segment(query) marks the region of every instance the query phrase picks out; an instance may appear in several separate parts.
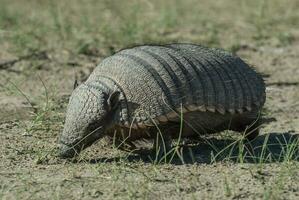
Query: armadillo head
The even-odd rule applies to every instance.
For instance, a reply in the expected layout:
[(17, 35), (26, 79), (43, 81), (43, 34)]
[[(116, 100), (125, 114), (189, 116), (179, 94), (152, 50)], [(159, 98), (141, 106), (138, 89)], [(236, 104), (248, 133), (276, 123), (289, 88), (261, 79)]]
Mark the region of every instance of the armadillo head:
[(60, 157), (67, 158), (73, 157), (78, 154), (82, 150), (89, 146), (96, 141), (102, 137), (103, 137), (107, 128), (112, 122), (112, 118), (114, 110), (118, 102), (119, 92), (114, 92), (109, 94), (108, 92), (103, 90), (86, 84), (82, 84), (74, 90), (70, 98), (69, 104), (67, 110), (65, 124), (63, 131), (59, 138), (60, 153)]

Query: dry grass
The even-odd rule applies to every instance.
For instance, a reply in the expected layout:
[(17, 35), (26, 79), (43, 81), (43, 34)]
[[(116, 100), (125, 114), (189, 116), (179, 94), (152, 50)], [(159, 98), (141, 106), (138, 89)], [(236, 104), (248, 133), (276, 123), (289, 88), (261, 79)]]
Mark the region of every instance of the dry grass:
[[(109, 199), (225, 199), (298, 199), (299, 194), (298, 175), (298, 139), (299, 127), (298, 92), (299, 14), (299, 3), (295, 0), (257, 0), (173, 1), (141, 1), (91, 0), (82, 1), (34, 0), (0, 0), (0, 169), (0, 199), (90, 199), (94, 198)], [(255, 66), (258, 71), (271, 75), (266, 81), (268, 85), (268, 96), (264, 111), (267, 117), (273, 117), (277, 120), (264, 125), (261, 130), (261, 135), (252, 145), (254, 153), (249, 155), (241, 139), (230, 132), (210, 137), (193, 145), (187, 145), (182, 149), (175, 149), (180, 156), (173, 159), (171, 163), (157, 163), (153, 157), (142, 156), (117, 150), (99, 143), (84, 152), (76, 160), (68, 161), (58, 159), (55, 155), (56, 139), (63, 126), (64, 114), (68, 96), (72, 89), (75, 77), (83, 81), (95, 66), (102, 59), (120, 49), (142, 43), (167, 43), (174, 42), (190, 42), (220, 47), (234, 52)], [(18, 59), (14, 64), (2, 64), (11, 61)]]

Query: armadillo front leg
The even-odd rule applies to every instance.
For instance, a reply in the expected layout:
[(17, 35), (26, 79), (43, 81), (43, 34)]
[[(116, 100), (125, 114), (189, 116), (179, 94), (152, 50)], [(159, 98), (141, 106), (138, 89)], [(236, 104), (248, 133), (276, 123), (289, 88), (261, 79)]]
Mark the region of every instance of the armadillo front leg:
[(137, 150), (137, 148), (135, 144), (131, 141), (120, 140), (116, 139), (114, 142), (114, 146), (121, 150), (131, 152), (135, 150)]
[(153, 147), (153, 149), (155, 153), (155, 161), (161, 162), (159, 161), (165, 161), (166, 163), (167, 157), (172, 148), (171, 146), (172, 142), (172, 138), (167, 133), (165, 136), (164, 132), (162, 135), (161, 132), (157, 132), (157, 136), (154, 140)]

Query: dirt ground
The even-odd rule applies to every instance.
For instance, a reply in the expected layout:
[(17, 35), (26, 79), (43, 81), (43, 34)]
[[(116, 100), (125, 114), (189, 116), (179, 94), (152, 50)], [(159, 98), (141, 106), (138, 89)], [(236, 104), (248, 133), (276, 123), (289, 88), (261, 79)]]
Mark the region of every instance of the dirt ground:
[[(242, 199), (299, 199), (299, 68), (299, 4), (297, 0), (229, 1), (204, 1), (198, 2), (193, 0), (170, 2), (172, 1), (136, 1), (120, 3), (116, 1), (71, 1), (16, 1), (0, 0), (0, 199)], [(262, 126), (260, 135), (252, 144), (255, 153), (249, 156), (244, 149), (244, 145), (230, 132), (208, 137), (194, 144), (183, 146), (183, 158), (167, 164), (154, 164), (150, 155), (140, 155), (121, 151), (106, 145), (101, 141), (89, 148), (74, 160), (61, 160), (56, 155), (57, 138), (62, 129), (66, 107), (75, 79), (84, 80), (92, 70), (103, 58), (124, 47), (145, 43), (167, 43), (175, 41), (195, 43), (213, 47), (217, 46), (232, 51), (256, 68), (260, 72), (264, 74), (267, 87), (267, 98), (263, 112), (267, 122)]]

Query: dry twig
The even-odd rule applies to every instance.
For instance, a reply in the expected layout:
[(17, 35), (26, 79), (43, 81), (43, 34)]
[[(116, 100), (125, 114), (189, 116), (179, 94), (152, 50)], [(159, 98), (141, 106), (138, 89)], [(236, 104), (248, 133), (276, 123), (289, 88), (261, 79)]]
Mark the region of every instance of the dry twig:
[(25, 60), (34, 59), (41, 59), (39, 60), (45, 59), (49, 59), (49, 58), (46, 51), (38, 51), (34, 52), (30, 54), (23, 56), (22, 56), (18, 58), (6, 61), (0, 61), (0, 70), (6, 70), (11, 67), (18, 62)]

